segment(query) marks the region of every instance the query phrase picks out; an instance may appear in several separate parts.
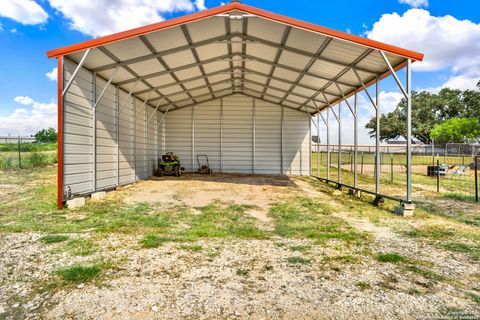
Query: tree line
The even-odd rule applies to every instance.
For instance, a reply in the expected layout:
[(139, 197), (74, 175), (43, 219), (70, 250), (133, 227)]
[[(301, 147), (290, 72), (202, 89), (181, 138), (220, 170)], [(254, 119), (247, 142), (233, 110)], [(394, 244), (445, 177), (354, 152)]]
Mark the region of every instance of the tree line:
[[(432, 140), (439, 144), (454, 143), (480, 142), (480, 91), (475, 90), (460, 90), (445, 88), (436, 93), (433, 93), (424, 91), (420, 92), (412, 92), (412, 136), (413, 138), (427, 144), (432, 143)], [(387, 114), (382, 114), (380, 120), (380, 138), (382, 141), (402, 138), (406, 139), (406, 110), (407, 102), (404, 97), (396, 107), (395, 110)], [(375, 137), (376, 133), (376, 120), (374, 116), (365, 126), (369, 131), (370, 137)], [(480, 90), (480, 80), (476, 86)]]

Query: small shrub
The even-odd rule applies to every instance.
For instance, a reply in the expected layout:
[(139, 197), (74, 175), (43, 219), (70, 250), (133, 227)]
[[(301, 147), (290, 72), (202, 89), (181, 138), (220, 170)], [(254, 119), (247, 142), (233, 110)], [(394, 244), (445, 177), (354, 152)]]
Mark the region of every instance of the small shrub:
[(242, 269), (240, 268), (236, 270), (236, 274), (240, 276), (246, 276), (244, 277), (248, 276), (250, 271), (247, 269)]
[(53, 234), (51, 235), (46, 235), (40, 238), (39, 241), (40, 241), (47, 244), (53, 243), (57, 243), (65, 241), (69, 239), (69, 237), (65, 235), (61, 235)]
[(381, 262), (385, 262), (396, 263), (403, 262), (407, 260), (406, 258), (402, 256), (397, 253), (393, 252), (389, 253), (381, 253), (376, 256), (377, 261)]
[(469, 298), (470, 298), (475, 302), (480, 304), (480, 295), (470, 292), (471, 293), (468, 293)]
[(370, 284), (367, 282), (364, 281), (360, 281), (356, 283), (356, 286), (362, 291), (366, 291), (364, 290), (370, 289), (372, 288)]
[(66, 282), (77, 283), (86, 282), (90, 281), (96, 277), (101, 270), (101, 266), (99, 265), (84, 266), (76, 264), (78, 265), (74, 265), (67, 267), (63, 268), (57, 271), (57, 274)]
[(48, 158), (46, 154), (37, 152), (33, 152), (28, 155), (25, 162), (26, 164), (26, 166), (31, 167), (31, 168), (44, 166), (48, 164)]

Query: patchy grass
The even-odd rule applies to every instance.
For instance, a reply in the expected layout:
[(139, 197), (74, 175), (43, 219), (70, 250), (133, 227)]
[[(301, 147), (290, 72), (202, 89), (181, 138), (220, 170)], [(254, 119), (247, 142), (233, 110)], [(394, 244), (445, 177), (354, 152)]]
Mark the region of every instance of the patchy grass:
[(256, 220), (245, 212), (255, 207), (250, 205), (242, 205), (234, 204), (225, 206), (218, 202), (214, 202), (206, 206), (197, 208), (201, 214), (193, 214), (189, 212), (183, 213), (180, 218), (184, 224), (190, 225), (188, 229), (182, 230), (179, 234), (192, 240), (200, 238), (219, 238), (232, 237), (244, 239), (266, 239), (269, 237), (268, 233), (256, 227), (255, 224)]
[(443, 247), (449, 251), (466, 253), (467, 254), (472, 258), (479, 260), (480, 258), (480, 246), (477, 246), (469, 244), (456, 242), (449, 242), (444, 244), (443, 243)]
[(312, 260), (304, 258), (300, 256), (292, 256), (294, 257), (289, 257), (287, 258), (287, 262), (291, 264), (310, 264)]
[(389, 252), (391, 253), (381, 253), (377, 254), (376, 259), (377, 261), (381, 262), (398, 263), (407, 261), (407, 258), (399, 254), (394, 252)]
[(92, 240), (88, 239), (72, 239), (65, 244), (65, 249), (71, 253), (72, 255), (79, 256), (87, 256), (92, 254), (96, 252), (98, 248), (97, 247)]
[(418, 266), (414, 265), (408, 265), (407, 267), (406, 265), (406, 270), (418, 274), (427, 279), (438, 281), (445, 281), (449, 280), (447, 277), (430, 270), (422, 268)]
[(146, 235), (140, 240), (140, 244), (141, 244), (143, 248), (155, 248), (160, 246), (167, 242), (171, 241), (171, 239), (152, 234), (148, 234), (150, 235)]
[(94, 279), (99, 274), (102, 269), (102, 264), (84, 265), (77, 264), (67, 267), (61, 268), (56, 272), (64, 282), (71, 283), (81, 283), (88, 282)]
[(63, 242), (69, 239), (69, 236), (65, 235), (52, 234), (50, 235), (46, 235), (39, 238), (39, 242), (40, 241), (47, 244)]
[(470, 293), (467, 293), (467, 296), (473, 301), (479, 304), (480, 304), (480, 295), (472, 292), (468, 292)]
[(350, 243), (358, 242), (365, 243), (368, 239), (366, 234), (358, 232), (345, 221), (337, 217), (331, 215), (332, 209), (324, 203), (314, 199), (308, 198), (296, 198), (289, 201), (275, 204), (270, 210), (269, 214), (274, 220), (275, 230), (275, 234), (284, 237), (306, 238), (315, 240), (319, 243), (324, 243), (329, 240), (334, 239)]

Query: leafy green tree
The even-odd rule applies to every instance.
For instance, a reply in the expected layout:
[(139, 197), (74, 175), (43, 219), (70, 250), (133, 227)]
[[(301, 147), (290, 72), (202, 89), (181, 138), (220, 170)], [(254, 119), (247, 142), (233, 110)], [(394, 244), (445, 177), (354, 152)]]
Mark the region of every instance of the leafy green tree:
[(431, 131), (430, 136), (435, 141), (441, 144), (450, 143), (462, 143), (478, 141), (480, 140), (480, 120), (476, 118), (454, 118), (444, 122), (440, 124), (436, 124)]
[[(431, 143), (430, 132), (434, 126), (447, 120), (459, 117), (480, 119), (480, 92), (471, 90), (462, 91), (448, 88), (444, 88), (437, 94), (426, 92), (412, 92), (412, 134), (413, 138), (426, 143)], [(380, 123), (381, 130), (380, 137), (382, 141), (399, 138), (400, 137), (406, 138), (406, 99), (402, 99), (394, 111), (380, 117)], [(376, 121), (373, 117), (366, 125), (366, 129), (370, 129), (369, 133), (373, 138), (376, 133)]]
[(57, 134), (54, 128), (50, 128), (46, 129), (43, 129), (37, 132), (34, 136), (37, 142), (44, 143), (56, 143), (57, 141)]

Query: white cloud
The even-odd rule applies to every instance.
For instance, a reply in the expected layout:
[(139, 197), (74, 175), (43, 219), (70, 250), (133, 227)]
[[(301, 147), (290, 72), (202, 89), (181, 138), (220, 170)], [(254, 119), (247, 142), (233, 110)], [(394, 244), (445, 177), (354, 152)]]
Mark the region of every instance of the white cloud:
[(410, 9), (401, 16), (397, 13), (385, 14), (374, 24), (372, 30), (365, 32), (369, 38), (425, 53), (425, 58), (423, 62), (414, 63), (413, 67), (417, 70), (424, 71), (433, 71), (450, 68), (457, 73), (480, 64), (480, 25), (469, 20), (459, 20), (451, 16), (432, 16), (427, 10), (419, 9)]
[(57, 81), (58, 70), (57, 67), (54, 67), (52, 70), (52, 71), (46, 73), (47, 78), (52, 81)]
[(72, 0), (68, 1), (62, 0), (48, 0), (51, 6), (59, 12), (69, 21), (71, 28), (79, 31), (85, 34), (97, 37), (157, 22), (164, 20), (163, 14), (182, 11), (187, 12), (192, 12), (196, 10), (202, 10), (206, 8), (203, 0), (161, 0), (120, 0), (116, 1), (106, 0), (88, 1)]
[(53, 102), (49, 103), (41, 103), (27, 96), (19, 96), (14, 98), (14, 101), (24, 106), (16, 109), (9, 115), (5, 116), (0, 116), (0, 135), (5, 135), (9, 134), (14, 135), (30, 135), (35, 133), (44, 128), (52, 127), (56, 128), (57, 124), (57, 104)]
[(429, 3), (428, 4), (428, 0), (399, 0), (399, 3), (407, 4), (411, 6), (412, 7), (416, 8), (423, 7), (428, 7)]
[(205, 10), (206, 8), (205, 4), (205, 0), (195, 0), (195, 5), (198, 10)]
[(45, 11), (39, 4), (32, 0), (0, 0), (0, 16), (3, 17), (9, 18), (26, 25), (32, 25), (45, 23), (48, 19), (48, 15)]

